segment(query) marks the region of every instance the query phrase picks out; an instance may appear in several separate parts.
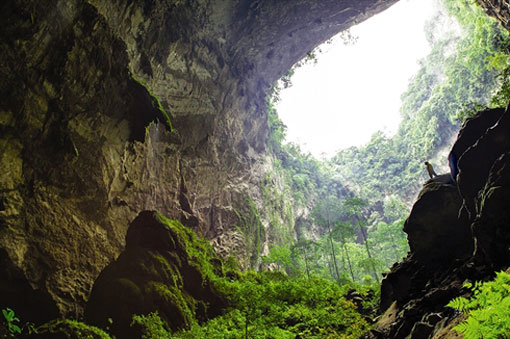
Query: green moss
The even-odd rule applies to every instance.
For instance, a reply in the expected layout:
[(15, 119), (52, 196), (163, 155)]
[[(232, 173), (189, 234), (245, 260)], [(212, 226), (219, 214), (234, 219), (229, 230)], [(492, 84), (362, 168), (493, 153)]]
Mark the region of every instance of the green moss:
[[(270, 236), (269, 236), (273, 243), (281, 245), (287, 245), (292, 243), (293, 239), (293, 228), (294, 226), (292, 204), (290, 201), (291, 193), (289, 186), (286, 182), (285, 177), (285, 172), (281, 167), (275, 166), (273, 171), (267, 172), (264, 180), (259, 183), (259, 187), (261, 192), (264, 203), (264, 211), (270, 221)], [(280, 193), (276, 186), (271, 183), (282, 180), (284, 184), (284, 192)]]
[(132, 281), (126, 278), (122, 278), (115, 280), (118, 285), (118, 289), (123, 291), (126, 295), (128, 295), (131, 300), (142, 300), (143, 298), (141, 291), (137, 285)]
[(169, 115), (163, 107), (158, 97), (153, 94), (152, 92), (144, 82), (137, 78), (131, 73), (130, 75), (131, 79), (143, 87), (147, 92), (147, 93), (152, 100), (153, 107), (158, 110), (161, 116), (160, 119), (169, 129), (172, 133), (173, 129), (173, 126)]
[[(211, 258), (215, 258), (216, 254), (210, 244), (206, 239), (197, 237), (192, 230), (182, 225), (179, 221), (170, 219), (157, 212), (158, 220), (169, 228), (176, 238), (175, 245), (185, 252), (188, 258), (188, 263), (199, 271), (206, 280), (215, 274), (214, 273), (212, 265), (210, 262)], [(177, 257), (178, 261), (182, 259)]]
[(154, 259), (160, 264), (160, 272), (162, 276), (166, 277), (170, 280), (172, 280), (175, 286), (183, 286), (182, 277), (180, 274), (177, 266), (181, 266), (180, 259), (175, 253), (171, 253), (171, 258), (177, 262), (174, 264), (169, 263), (165, 258), (159, 255), (154, 255)]
[(164, 338), (169, 338), (171, 337), (162, 320), (159, 316), (158, 312), (153, 312), (146, 315), (133, 315), (131, 325), (133, 327), (139, 327), (141, 330), (141, 339)]
[(156, 282), (149, 282), (146, 286), (146, 293), (152, 295), (163, 308), (171, 309), (173, 315), (174, 321), (178, 319), (178, 322), (182, 324), (178, 327), (185, 328), (189, 328), (195, 320), (195, 311), (194, 313), (195, 304), (194, 299), (189, 297), (182, 289), (177, 286), (171, 286)]
[(111, 338), (109, 334), (102, 330), (96, 327), (88, 325), (84, 323), (73, 320), (63, 319), (64, 320), (59, 319), (53, 320), (43, 325), (38, 328), (38, 334), (51, 334), (52, 338), (81, 339), (107, 339)]
[(235, 228), (243, 234), (243, 236), (248, 252), (251, 253), (251, 265), (254, 266), (259, 259), (262, 248), (262, 239), (264, 235), (264, 230), (259, 212), (254, 202), (247, 194), (244, 198), (245, 204), (242, 211), (233, 209), (241, 225)]
[(159, 318), (167, 331), (189, 328), (198, 321), (202, 321), (216, 315), (227, 306), (216, 284), (220, 279), (214, 272), (213, 262), (221, 261), (217, 258), (209, 242), (196, 236), (192, 230), (184, 226), (178, 221), (167, 218), (159, 213), (147, 212), (141, 217), (147, 228), (147, 240), (139, 242), (128, 239), (126, 249), (110, 267), (106, 269), (97, 281), (90, 298), (88, 308), (91, 323), (105, 328), (105, 320), (109, 317), (113, 318), (112, 333), (119, 337), (138, 337), (144, 332), (143, 321), (136, 323), (135, 327), (130, 326), (134, 314), (142, 315), (157, 311)]

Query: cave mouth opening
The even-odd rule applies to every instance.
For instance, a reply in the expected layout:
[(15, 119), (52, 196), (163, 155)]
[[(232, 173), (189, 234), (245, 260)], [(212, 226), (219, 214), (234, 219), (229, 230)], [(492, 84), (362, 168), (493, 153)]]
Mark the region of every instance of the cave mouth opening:
[[(360, 81), (361, 89), (356, 89), (361, 95), (352, 94), (355, 100), (353, 108), (346, 108), (345, 101), (350, 98), (346, 90), (354, 85), (348, 81), (344, 93), (339, 86), (327, 82), (331, 78), (345, 78), (334, 74), (332, 65), (322, 61), (333, 55), (333, 64), (342, 64), (330, 50), (318, 55), (318, 64), (291, 69), (293, 86), (277, 93), (276, 109), (269, 105), (270, 148), (273, 152), (276, 175), (284, 178), (285, 185), (279, 185), (292, 194), (291, 204), (303, 211), (309, 211), (305, 218), (296, 219), (294, 229), (298, 239), (316, 239), (325, 243), (320, 263), (325, 263), (324, 276), (340, 281), (342, 272), (347, 272), (347, 278), (353, 281), (363, 281), (367, 274), (376, 280), (382, 276), (382, 272), (407, 255), (409, 251), (407, 236), (403, 231), (408, 224), (411, 207), (427, 188), (439, 184), (455, 184), (456, 176), (451, 174), (450, 165), (459, 129), (467, 117), (481, 111), (480, 105), (487, 107), (505, 107), (509, 101), (510, 67), (510, 34), (474, 2), (459, 0), (438, 0), (422, 1), (411, 0), (399, 2), (404, 5), (425, 4), (441, 5), (418, 25), (420, 35), (428, 46), (418, 64), (412, 59), (416, 71), (404, 77), (401, 89), (396, 91), (397, 106), (392, 112), (398, 115), (398, 129), (392, 137), (383, 132), (375, 133), (386, 121), (375, 123), (377, 129), (370, 131), (368, 127), (383, 111), (382, 105), (385, 95), (379, 95), (389, 86), (389, 79), (395, 76), (395, 68), (388, 67), (389, 61), (371, 68), (377, 59), (385, 60), (383, 54), (385, 48), (394, 57), (403, 53), (383, 38), (373, 43), (377, 48), (358, 57), (370, 56), (359, 64), (347, 63), (347, 72), (351, 71), (355, 76), (354, 83), (362, 74), (369, 75)], [(293, 127), (285, 117), (281, 107), (287, 100), (295, 106), (289, 112), (291, 117), (303, 118), (303, 135), (310, 142), (322, 138), (328, 146), (345, 134), (352, 139), (368, 129), (368, 138), (361, 147), (348, 147), (328, 158), (325, 147), (320, 147), (317, 153), (303, 145), (283, 142), (287, 124), (289, 134), (293, 133)], [(325, 120), (319, 113), (322, 102), (311, 97), (312, 91), (334, 100), (324, 104), (335, 108), (331, 114), (344, 120)], [(315, 82), (304, 76), (307, 67), (314, 71), (325, 63), (326, 75)], [(399, 40), (396, 45), (405, 52), (411, 46)], [(351, 265), (349, 257), (356, 253), (359, 265)], [(388, 73), (377, 79), (374, 72), (380, 68)], [(286, 96), (288, 92), (297, 92), (289, 101)], [(397, 31), (408, 26), (396, 23)], [(389, 9), (371, 20), (380, 19)], [(414, 18), (400, 14), (415, 24)], [(326, 154), (320, 161), (316, 159), (322, 152)], [(382, 80), (373, 88), (369, 88), (377, 80)], [(342, 126), (348, 127), (346, 132), (339, 131)], [(375, 112), (375, 116), (368, 116), (367, 112)], [(346, 118), (361, 118), (356, 122)], [(468, 110), (471, 102), (478, 103)], [(351, 267), (365, 267), (357, 271)], [(303, 84), (304, 90), (296, 91)], [(289, 79), (281, 79), (283, 85)], [(323, 81), (327, 87), (319, 87)], [(434, 172), (427, 164), (433, 164)], [(356, 36), (355, 28), (350, 32)]]
[(290, 86), (288, 76), (279, 81), (280, 93), (276, 107), (279, 117), (287, 127), (286, 134), (286, 141), (298, 144), (305, 152), (309, 152), (317, 158), (330, 158), (339, 150), (368, 143), (373, 133), (381, 131), (388, 136), (393, 135), (397, 130), (401, 120), (400, 109), (401, 102), (400, 97), (406, 90), (410, 79), (419, 69), (419, 61), (430, 52), (430, 43), (427, 39), (424, 27), (440, 10), (438, 0), (404, 0), (346, 31), (342, 32), (316, 48), (312, 54), (299, 62), (291, 69)]

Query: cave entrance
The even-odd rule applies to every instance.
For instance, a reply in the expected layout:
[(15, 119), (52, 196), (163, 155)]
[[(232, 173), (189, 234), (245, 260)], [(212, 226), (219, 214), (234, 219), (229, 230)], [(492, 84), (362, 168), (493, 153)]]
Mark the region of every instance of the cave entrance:
[[(400, 1), (386, 10), (353, 27), (347, 32), (342, 32), (314, 50), (313, 54), (301, 61), (292, 69), (291, 86), (282, 90), (277, 107), (278, 114), (287, 127), (287, 141), (300, 144), (304, 152), (310, 152), (317, 158), (333, 156), (338, 150), (367, 143), (373, 133), (379, 130), (390, 136), (395, 133), (400, 122), (400, 95), (406, 91), (409, 79), (417, 72), (419, 67), (418, 60), (426, 56), (430, 51), (430, 45), (425, 35), (424, 25), (439, 11), (437, 2), (433, 0), (408, 0)], [(289, 83), (282, 83), (282, 88)]]
[[(360, 31), (359, 47), (363, 47), (362, 26), (382, 22), (382, 26), (373, 25), (372, 50), (362, 48), (361, 52), (342, 62), (342, 53), (349, 54), (351, 46), (340, 46), (337, 53), (333, 45), (325, 45), (323, 54), (319, 53), (317, 63), (293, 68), (292, 86), (277, 93), (280, 101), (269, 109), (270, 147), (292, 194), (292, 207), (301, 213), (294, 226), (298, 240), (316, 240), (323, 247), (318, 251), (304, 242), (302, 270), (313, 271), (308, 265), (315, 262), (322, 275), (333, 280), (349, 280), (359, 282), (381, 279), (382, 272), (404, 257), (408, 251), (404, 223), (419, 191), (434, 176), (425, 163), (431, 162), (442, 183), (455, 184), (455, 178), (450, 174), (449, 155), (460, 127), (468, 116), (480, 110), (478, 105), (505, 107), (509, 99), (505, 84), (510, 82), (509, 33), (474, 3), (461, 0), (410, 0), (401, 2), (351, 30), (354, 37)], [(294, 141), (303, 141), (309, 145), (283, 142), (286, 123)], [(401, 39), (393, 42), (388, 38), (401, 34), (404, 26), (409, 34), (400, 35)], [(301, 133), (294, 133), (294, 118), (302, 128)], [(411, 46), (422, 49), (411, 56), (407, 53)], [(395, 102), (384, 107), (384, 103), (391, 94)], [(344, 84), (336, 80), (346, 80), (348, 73), (354, 76)], [(347, 144), (334, 143), (347, 136)], [(284, 78), (280, 81), (284, 88), (290, 79)], [(397, 76), (405, 64), (411, 67)], [(324, 70), (315, 76), (314, 72), (323, 66)], [(465, 106), (471, 102), (478, 103), (473, 107)], [(334, 66), (339, 66), (339, 72), (335, 74)], [(386, 124), (394, 118), (393, 126)], [(378, 131), (385, 126), (389, 131)], [(384, 115), (386, 109), (390, 115)]]

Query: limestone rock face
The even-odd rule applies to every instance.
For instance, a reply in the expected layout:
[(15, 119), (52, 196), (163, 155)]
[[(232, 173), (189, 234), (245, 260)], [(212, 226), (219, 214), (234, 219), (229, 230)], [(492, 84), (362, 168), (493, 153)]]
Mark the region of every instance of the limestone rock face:
[[(267, 126), (265, 97), (272, 83), (315, 46), (340, 31), (388, 7), (397, 0), (333, 1), (250, 1), (246, 0), (200, 1), (57, 0), (49, 2), (18, 0), (9, 0), (1, 2), (0, 59), (0, 162), (2, 170), (0, 174), (0, 305), (13, 307), (22, 319), (41, 322), (59, 315), (77, 317), (81, 315), (94, 281), (101, 270), (122, 252), (128, 223), (142, 210), (158, 210), (207, 236), (226, 255), (235, 251), (246, 267), (250, 262), (246, 244), (254, 234), (238, 232), (244, 216), (239, 213), (251, 198), (255, 206), (262, 206), (259, 184), (268, 168), (266, 152)], [(162, 109), (166, 110), (174, 128), (172, 132)]]
[(444, 307), (451, 299), (469, 292), (461, 287), (465, 280), (487, 280), (493, 278), (495, 272), (510, 267), (510, 210), (507, 205), (510, 198), (509, 164), (510, 158), (510, 110), (494, 109), (479, 113), (465, 123), (452, 150), (458, 160), (458, 171), (457, 182), (440, 177), (429, 180), (424, 186), (405, 224), (411, 251), (407, 258), (393, 267), (381, 284), (381, 307), (385, 314), (367, 338), (434, 338), (443, 336), (452, 331), (452, 324), (462, 320), (453, 310)]

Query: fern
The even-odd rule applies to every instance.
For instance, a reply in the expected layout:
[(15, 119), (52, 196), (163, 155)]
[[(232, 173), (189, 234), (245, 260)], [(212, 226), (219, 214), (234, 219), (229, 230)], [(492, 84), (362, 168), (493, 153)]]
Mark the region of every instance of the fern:
[(450, 301), (447, 306), (469, 314), (468, 318), (463, 322), (454, 327), (455, 330), (464, 335), (466, 339), (491, 338), (510, 338), (510, 274), (503, 272), (498, 272), (494, 281), (485, 282), (465, 283), (464, 287), (468, 288), (474, 293), (471, 298), (458, 297)]

